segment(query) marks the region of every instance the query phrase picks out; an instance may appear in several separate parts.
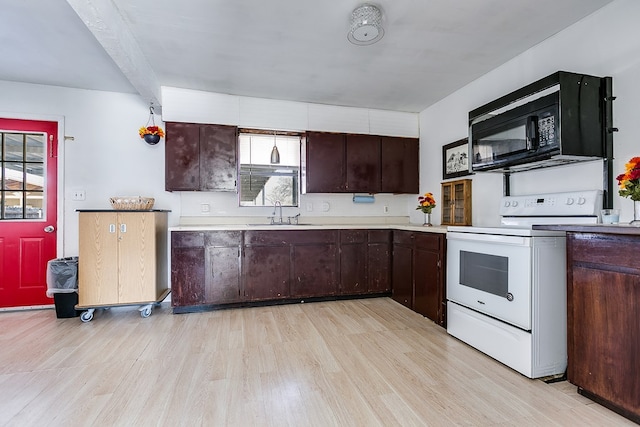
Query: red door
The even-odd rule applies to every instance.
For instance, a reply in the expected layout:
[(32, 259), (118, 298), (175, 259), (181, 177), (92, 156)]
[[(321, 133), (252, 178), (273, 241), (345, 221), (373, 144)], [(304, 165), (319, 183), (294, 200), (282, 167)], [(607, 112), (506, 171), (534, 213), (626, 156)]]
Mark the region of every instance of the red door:
[(0, 307), (13, 307), (52, 304), (53, 300), (46, 297), (46, 279), (47, 261), (56, 258), (57, 192), (57, 122), (51, 122), (9, 119), (0, 119)]

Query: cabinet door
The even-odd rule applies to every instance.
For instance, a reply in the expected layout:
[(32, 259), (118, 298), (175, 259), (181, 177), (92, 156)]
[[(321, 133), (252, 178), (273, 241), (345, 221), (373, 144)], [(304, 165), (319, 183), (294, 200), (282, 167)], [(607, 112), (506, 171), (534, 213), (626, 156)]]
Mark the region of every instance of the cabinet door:
[(83, 306), (117, 304), (118, 300), (118, 244), (117, 231), (118, 218), (116, 212), (79, 212), (79, 305)]
[(171, 302), (173, 307), (199, 305), (205, 303), (205, 253), (203, 232), (172, 232), (171, 247)]
[(414, 287), (415, 285), (413, 310), (419, 313), (435, 322), (439, 322), (439, 311), (441, 306), (439, 286), (440, 284), (440, 258), (438, 253), (430, 250), (426, 250), (417, 246), (414, 250)]
[(226, 247), (207, 246), (205, 252), (205, 304), (223, 304), (242, 301), (241, 288), (240, 261), (240, 246)]
[(245, 289), (246, 297), (251, 301), (282, 299), (288, 298), (290, 294), (289, 289), (291, 266), (290, 244), (280, 246), (245, 246), (244, 251), (243, 274), (245, 282)]
[(640, 349), (640, 311), (637, 304), (640, 299), (640, 276), (632, 274), (573, 266), (572, 271), (573, 280), (569, 288), (569, 319), (568, 378), (570, 382), (587, 391), (608, 401), (639, 418), (640, 387), (637, 375), (638, 356)]
[(345, 135), (341, 134), (314, 132), (308, 132), (306, 140), (306, 193), (326, 193), (345, 192)]
[(449, 183), (442, 183), (442, 196), (441, 219), (441, 225), (453, 225), (454, 221), (453, 216), (454, 202), (452, 185)]
[(337, 254), (337, 247), (333, 244), (316, 244), (312, 245), (293, 245), (293, 280), (291, 284), (291, 296), (296, 297), (329, 296), (335, 295), (337, 291), (337, 273), (338, 269)]
[(380, 152), (380, 137), (372, 135), (360, 135), (350, 134), (346, 136), (346, 190), (350, 192), (361, 192), (376, 193), (380, 192), (380, 163), (381, 159)]
[(149, 301), (153, 301), (157, 298), (156, 291), (156, 226), (154, 213), (150, 212), (145, 213), (135, 212), (121, 212), (117, 214), (118, 220), (118, 283), (119, 290), (118, 303), (133, 303)]
[(165, 189), (168, 191), (195, 191), (200, 189), (200, 153), (199, 149), (200, 129), (199, 124), (189, 123), (167, 122), (166, 127), (165, 150)]
[(404, 245), (394, 244), (393, 248), (392, 265), (392, 299), (409, 308), (413, 309), (413, 252), (412, 248)]
[(204, 124), (200, 126), (199, 138), (200, 142), (199, 151), (199, 158), (200, 190), (207, 191), (235, 191), (237, 180), (237, 129), (235, 126), (213, 125)]
[(368, 292), (375, 293), (387, 292), (391, 290), (391, 230), (370, 230), (368, 233), (367, 258), (367, 270)]
[(415, 194), (419, 193), (419, 140), (415, 138), (381, 137), (381, 187), (380, 191), (386, 193), (402, 193)]
[(339, 269), (340, 273), (339, 293), (345, 295), (361, 294), (367, 292), (366, 268), (367, 256), (366, 246), (367, 244), (367, 230), (343, 230), (339, 231), (340, 245), (339, 253), (340, 255), (340, 265)]

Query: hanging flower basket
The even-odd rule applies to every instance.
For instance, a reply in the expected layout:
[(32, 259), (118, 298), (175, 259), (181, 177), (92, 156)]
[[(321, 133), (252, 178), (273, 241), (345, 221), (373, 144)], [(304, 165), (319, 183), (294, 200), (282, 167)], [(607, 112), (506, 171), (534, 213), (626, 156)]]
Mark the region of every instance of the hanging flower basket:
[(150, 145), (154, 145), (158, 143), (165, 135), (164, 130), (160, 127), (155, 125), (153, 107), (152, 105), (150, 108), (150, 114), (146, 126), (141, 127), (139, 130), (139, 135), (146, 143)]

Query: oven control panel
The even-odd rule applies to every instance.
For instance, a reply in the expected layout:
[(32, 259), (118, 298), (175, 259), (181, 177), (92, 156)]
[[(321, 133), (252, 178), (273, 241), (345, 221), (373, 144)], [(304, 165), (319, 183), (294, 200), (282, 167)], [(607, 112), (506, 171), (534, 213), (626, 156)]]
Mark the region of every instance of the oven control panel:
[(501, 199), (500, 214), (502, 216), (597, 216), (602, 208), (602, 190), (588, 190), (584, 191), (555, 193), (524, 195), (520, 196), (505, 196)]

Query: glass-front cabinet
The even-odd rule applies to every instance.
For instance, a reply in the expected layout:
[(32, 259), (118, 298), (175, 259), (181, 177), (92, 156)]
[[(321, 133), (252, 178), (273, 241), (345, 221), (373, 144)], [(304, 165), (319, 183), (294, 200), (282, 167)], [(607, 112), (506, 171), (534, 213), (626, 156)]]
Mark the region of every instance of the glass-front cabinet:
[(472, 225), (472, 211), (471, 207), (472, 187), (472, 179), (459, 180), (442, 183), (442, 212), (441, 225), (459, 225), (468, 226)]

